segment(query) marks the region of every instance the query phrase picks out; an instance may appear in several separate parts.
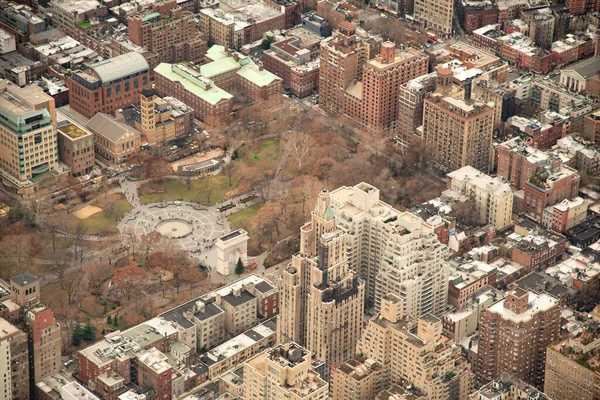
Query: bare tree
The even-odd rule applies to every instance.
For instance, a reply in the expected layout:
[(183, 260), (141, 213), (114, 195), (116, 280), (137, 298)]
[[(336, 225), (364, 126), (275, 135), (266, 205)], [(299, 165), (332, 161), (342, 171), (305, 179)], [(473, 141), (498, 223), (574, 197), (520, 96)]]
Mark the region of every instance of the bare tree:
[(131, 254), (134, 258), (136, 256), (139, 242), (139, 238), (136, 233), (134, 229), (131, 227), (127, 227), (124, 233), (125, 238), (125, 242), (128, 247)]
[(316, 143), (313, 137), (313, 135), (305, 132), (295, 131), (286, 136), (284, 143), (285, 148), (294, 159), (296, 162), (298, 171), (300, 171), (305, 161), (311, 150), (315, 147)]
[(115, 201), (110, 201), (110, 200), (104, 202), (102, 207), (103, 209), (103, 213), (106, 218), (117, 220), (119, 216), (118, 213), (117, 205)]
[(87, 233), (87, 229), (86, 225), (82, 222), (78, 222), (71, 230), (72, 237), (73, 241), (73, 250), (74, 258), (77, 259), (82, 249), (83, 244), (85, 236)]
[(215, 189), (215, 184), (211, 177), (208, 176), (203, 178), (200, 181), (200, 189), (203, 195), (206, 200), (207, 204), (210, 204), (211, 199), (213, 193)]
[(235, 169), (235, 167), (233, 163), (231, 162), (229, 163), (224, 165), (222, 168), (223, 173), (228, 177), (229, 186), (232, 186), (232, 179)]
[(38, 226), (47, 216), (51, 214), (53, 207), (53, 202), (50, 200), (45, 200), (41, 201), (37, 199), (32, 199), (29, 203), (29, 207), (31, 211), (31, 214), (33, 218), (33, 223)]

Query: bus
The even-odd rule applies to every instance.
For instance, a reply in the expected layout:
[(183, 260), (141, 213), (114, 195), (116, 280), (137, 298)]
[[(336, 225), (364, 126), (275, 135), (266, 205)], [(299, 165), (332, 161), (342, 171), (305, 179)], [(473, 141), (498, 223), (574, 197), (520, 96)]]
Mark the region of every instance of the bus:
[(438, 41), (438, 37), (433, 33), (431, 32), (427, 32), (426, 34), (427, 38), (428, 38), (434, 41)]

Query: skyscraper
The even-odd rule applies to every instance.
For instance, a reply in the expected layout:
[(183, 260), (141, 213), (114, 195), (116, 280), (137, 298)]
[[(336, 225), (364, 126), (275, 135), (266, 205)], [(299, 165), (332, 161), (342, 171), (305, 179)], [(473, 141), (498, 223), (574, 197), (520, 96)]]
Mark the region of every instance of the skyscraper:
[(544, 293), (539, 294), (517, 288), (509, 292), (507, 298), (492, 305), (484, 311), (480, 320), (478, 351), (478, 359), (475, 367), (478, 383), (484, 384), (505, 374), (513, 376), (539, 388), (543, 389), (546, 352), (547, 347), (558, 339), (560, 324), (560, 306), (557, 298)]
[(355, 355), (355, 349), (361, 333), (364, 307), (364, 284), (353, 271), (348, 268), (347, 249), (348, 235), (337, 226), (335, 214), (331, 206), (331, 198), (328, 191), (324, 190), (319, 195), (317, 206), (311, 216), (311, 221), (301, 227), (300, 244), (300, 252), (292, 257), (292, 263), (282, 272), (280, 317), (278, 336), (280, 342), (293, 341), (303, 345), (325, 363), (324, 379), (329, 380), (330, 370), (332, 366), (349, 359)]
[(432, 227), (414, 214), (399, 211), (379, 199), (379, 190), (365, 182), (351, 187), (341, 187), (331, 192), (331, 206), (336, 216), (337, 225), (348, 234), (347, 254), (349, 266), (366, 282), (366, 305), (379, 311), (381, 298), (391, 293), (401, 297), (403, 302), (403, 312), (415, 318), (428, 314), (438, 314), (446, 307), (448, 287), (447, 247), (439, 242)]
[(0, 317), (0, 361), (0, 377), (3, 377), (3, 381), (0, 381), (0, 400), (28, 400), (30, 396), (29, 367), (27, 341), (27, 335), (4, 319)]

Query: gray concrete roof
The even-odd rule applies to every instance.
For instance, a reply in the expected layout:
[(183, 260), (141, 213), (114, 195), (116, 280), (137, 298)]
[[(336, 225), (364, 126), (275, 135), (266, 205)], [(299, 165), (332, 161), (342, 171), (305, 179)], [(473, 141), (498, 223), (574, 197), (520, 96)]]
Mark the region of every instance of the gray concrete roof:
[(103, 83), (114, 81), (129, 75), (134, 75), (134, 74), (149, 70), (149, 66), (146, 60), (140, 53), (131, 52), (99, 62), (90, 66), (97, 74)]
[(107, 114), (101, 113), (97, 113), (87, 124), (86, 126), (98, 134), (103, 136), (114, 143), (115, 143), (128, 132), (140, 134), (136, 129), (123, 123), (118, 122), (114, 118)]

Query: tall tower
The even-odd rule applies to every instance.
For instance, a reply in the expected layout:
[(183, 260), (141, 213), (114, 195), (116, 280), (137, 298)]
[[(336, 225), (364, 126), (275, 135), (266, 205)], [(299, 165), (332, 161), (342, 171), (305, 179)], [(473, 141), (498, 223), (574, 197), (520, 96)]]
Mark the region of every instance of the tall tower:
[(347, 234), (337, 227), (334, 212), (330, 204), (329, 191), (323, 190), (319, 195), (318, 203), (311, 216), (311, 221), (301, 228), (301, 237), (300, 252), (292, 257), (292, 262), (282, 274), (280, 317), (278, 337), (281, 342), (294, 341), (300, 343), (326, 363), (324, 379), (329, 380), (332, 366), (352, 358), (361, 333), (364, 307), (364, 285), (348, 267), (347, 254)]
[(146, 135), (147, 141), (149, 145), (154, 145), (157, 143), (156, 132), (155, 109), (154, 100), (155, 92), (151, 89), (144, 89), (140, 94), (140, 103), (141, 125), (141, 130), (144, 135)]

